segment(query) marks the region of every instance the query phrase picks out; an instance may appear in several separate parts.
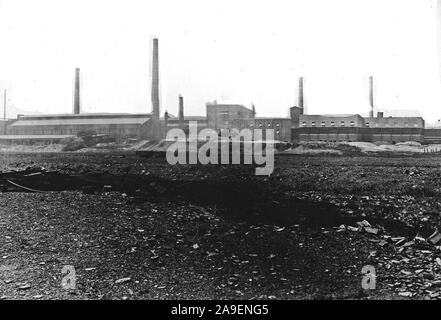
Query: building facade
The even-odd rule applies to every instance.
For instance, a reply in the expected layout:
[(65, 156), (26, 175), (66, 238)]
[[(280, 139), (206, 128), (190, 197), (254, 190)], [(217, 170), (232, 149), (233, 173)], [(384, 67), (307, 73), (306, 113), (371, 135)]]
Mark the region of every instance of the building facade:
[(292, 135), (295, 141), (318, 141), (339, 142), (348, 141), (382, 142), (393, 143), (411, 141), (424, 142), (424, 120), (420, 117), (383, 117), (383, 114), (379, 112), (376, 117), (370, 117), (364, 118), (358, 114), (348, 115), (299, 115), (299, 126), (296, 128), (292, 127)]
[(116, 138), (142, 138), (151, 134), (150, 128), (153, 124), (150, 114), (64, 114), (60, 115), (22, 116), (9, 125), (8, 134), (13, 135), (72, 135), (76, 136), (85, 132), (92, 132), (95, 134), (107, 135)]
[(261, 129), (263, 133), (263, 138), (265, 138), (265, 129), (270, 129), (274, 130), (274, 140), (289, 142), (291, 141), (291, 130), (292, 120), (289, 118), (268, 118), (256, 117), (258, 118), (242, 119), (237, 119), (232, 122), (232, 127), (239, 130), (246, 129)]
[(290, 117), (255, 117), (255, 110), (237, 104), (229, 105), (225, 104), (209, 103), (206, 107), (206, 116), (190, 116), (184, 117), (182, 103), (180, 109), (180, 117), (173, 116), (157, 120), (148, 114), (74, 114), (23, 116), (8, 122), (6, 130), (8, 135), (23, 136), (37, 135), (42, 136), (75, 136), (87, 131), (120, 139), (129, 138), (135, 138), (149, 140), (160, 140), (165, 138), (168, 130), (175, 128), (180, 128), (188, 132), (190, 122), (197, 122), (198, 131), (208, 128), (218, 131), (225, 129), (263, 129), (274, 129), (274, 140), (289, 142), (312, 141), (345, 142), (358, 141), (392, 143), (411, 141), (423, 142), (434, 141), (441, 141), (441, 129), (425, 129), (424, 119), (420, 117), (384, 117), (380, 111), (376, 117), (363, 117), (358, 114), (304, 115), (303, 108), (295, 107), (290, 108)]
[(229, 129), (233, 127), (233, 123), (238, 120), (242, 120), (247, 119), (254, 118), (254, 111), (243, 106), (238, 104), (218, 104), (216, 102), (212, 103), (206, 103), (206, 113), (207, 123), (208, 127), (216, 130), (223, 129)]
[(198, 124), (197, 125), (198, 132), (201, 130), (208, 128), (207, 118), (203, 116), (188, 116), (181, 120), (177, 117), (172, 117), (167, 120), (167, 124), (166, 125), (168, 130), (175, 128), (179, 128), (185, 130), (183, 131), (188, 132), (190, 124), (190, 122)]

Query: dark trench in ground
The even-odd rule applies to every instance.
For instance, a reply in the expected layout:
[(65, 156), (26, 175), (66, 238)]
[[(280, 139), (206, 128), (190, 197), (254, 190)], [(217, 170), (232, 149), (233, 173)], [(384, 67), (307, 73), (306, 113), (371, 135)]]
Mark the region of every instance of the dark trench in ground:
[[(61, 191), (81, 191), (89, 194), (113, 191), (123, 192), (130, 196), (133, 202), (177, 202), (191, 205), (212, 206), (216, 208), (216, 213), (225, 217), (257, 224), (291, 225), (296, 224), (307, 227), (329, 227), (338, 226), (342, 224), (353, 225), (358, 221), (365, 220), (360, 216), (345, 216), (336, 205), (325, 202), (317, 202), (300, 199), (286, 195), (291, 189), (282, 183), (277, 183), (259, 180), (254, 177), (243, 179), (185, 181), (165, 179), (154, 175), (138, 175), (84, 174), (78, 175), (61, 173), (56, 171), (48, 172), (31, 169), (0, 174), (0, 192), (38, 192)], [(418, 232), (399, 221), (374, 218), (371, 222), (382, 226), (387, 230), (397, 234), (408, 235)]]

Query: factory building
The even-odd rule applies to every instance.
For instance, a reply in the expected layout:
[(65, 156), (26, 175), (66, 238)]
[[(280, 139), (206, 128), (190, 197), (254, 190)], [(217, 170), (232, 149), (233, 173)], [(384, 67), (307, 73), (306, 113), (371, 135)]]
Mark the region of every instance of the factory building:
[(179, 94), (179, 106), (178, 117), (171, 115), (167, 113), (167, 115), (164, 120), (166, 129), (169, 130), (174, 128), (178, 128), (182, 129), (186, 132), (188, 132), (190, 122), (195, 122), (197, 125), (199, 131), (208, 128), (207, 116), (184, 116), (184, 98)]
[(429, 128), (424, 130), (424, 143), (427, 144), (440, 144), (441, 142), (441, 128)]
[(9, 126), (9, 134), (16, 135), (78, 135), (88, 131), (92, 131), (96, 134), (108, 135), (113, 137), (130, 138), (140, 137), (148, 131), (152, 118), (150, 114), (63, 114), (60, 115), (24, 116), (20, 117)]
[(241, 105), (237, 104), (218, 104), (215, 100), (215, 102), (206, 104), (206, 110), (207, 122), (209, 127), (216, 130), (233, 128), (234, 121), (247, 119), (254, 118), (254, 111)]
[[(274, 140), (287, 142), (298, 141), (297, 132), (291, 128), (299, 128), (299, 118), (304, 112), (304, 81), (303, 77), (299, 77), (298, 88), (298, 105), (294, 107), (290, 108), (290, 117), (256, 117), (256, 111), (254, 105), (252, 109), (246, 109), (250, 117), (240, 117), (238, 116), (234, 119), (229, 121), (231, 126), (239, 130), (246, 128), (251, 129), (274, 129)], [(243, 111), (240, 115), (244, 115)], [(220, 109), (225, 113), (225, 110)], [(208, 115), (208, 109), (207, 111), (207, 117)]]
[(7, 129), (7, 134), (17, 136), (21, 135), (26, 136), (33, 135), (46, 136), (78, 136), (84, 134), (106, 135), (115, 139), (120, 140), (129, 138), (157, 140), (162, 138), (165, 133), (160, 123), (153, 118), (151, 114), (102, 114), (72, 114), (25, 116), (21, 116), (10, 124)]
[(424, 142), (424, 120), (419, 117), (392, 117), (384, 118), (380, 115), (376, 118), (364, 118), (356, 113), (352, 115), (301, 115), (299, 118), (299, 128), (293, 128), (293, 136), (296, 136), (298, 141), (318, 141), (339, 142), (348, 141), (382, 142), (393, 143), (411, 141)]
[(295, 130), (295, 134), (299, 141), (359, 141), (360, 137), (358, 129), (364, 127), (364, 120), (359, 114), (349, 115), (307, 115), (301, 114), (299, 117), (299, 126)]
[(188, 116), (184, 117), (183, 104), (183, 99), (180, 95), (179, 102), (179, 117), (170, 116), (167, 121), (167, 129), (180, 127), (187, 130), (190, 121), (197, 123), (198, 131), (207, 128), (213, 129), (219, 132), (224, 129), (274, 129), (274, 139), (287, 142), (291, 141), (291, 127), (292, 121), (290, 118), (270, 117), (266, 118), (260, 117), (255, 117), (256, 112), (254, 106), (251, 109), (239, 104), (219, 104), (215, 101), (206, 104), (206, 116)]
[(292, 128), (299, 128), (299, 119), (304, 111), (304, 95), (303, 91), (304, 83), (303, 77), (300, 76), (298, 86), (298, 106), (292, 107), (290, 108), (289, 117), (256, 117), (256, 111), (253, 104), (252, 112), (253, 116), (249, 118), (235, 120), (233, 123), (235, 127), (240, 130), (245, 128), (252, 129), (274, 129), (274, 140), (279, 141), (290, 142), (294, 140), (296, 141), (299, 139), (291, 134), (297, 134)]
[(361, 133), (360, 141), (374, 142), (379, 141), (384, 141), (392, 143), (411, 141), (424, 142), (425, 128), (425, 123), (423, 117), (383, 117), (383, 112), (378, 112), (376, 118), (365, 118), (365, 126)]
[[(384, 117), (383, 112), (378, 112), (376, 118), (374, 115), (374, 82), (373, 77), (369, 77), (369, 100), (371, 108), (369, 113), (369, 117), (363, 117), (357, 114), (308, 115), (303, 113), (303, 108), (297, 109), (291, 109), (291, 118), (299, 124), (292, 126), (291, 135), (293, 141), (316, 141), (339, 142), (348, 142), (355, 141), (374, 142), (393, 143), (411, 141), (424, 142), (424, 128), (425, 124), (422, 117)], [(303, 100), (303, 94), (300, 95)]]
[[(80, 69), (76, 67), (75, 71), (73, 101), (73, 114), (55, 114), (20, 116), (16, 119), (9, 122), (7, 126), (6, 134), (16, 136), (31, 136), (33, 135), (42, 137), (47, 136), (49, 140), (54, 136), (60, 137), (65, 136), (76, 136), (87, 132), (91, 134), (105, 135), (119, 140), (127, 138), (132, 138), (154, 140), (159, 140), (164, 138), (166, 133), (163, 121), (159, 120), (159, 78), (158, 39), (153, 39), (152, 92), (151, 98), (152, 102), (152, 112), (140, 114), (108, 113), (87, 114), (81, 113), (80, 76)], [(0, 124), (0, 131), (5, 125)]]
[(17, 120), (15, 119), (1, 119), (0, 122), (0, 136), (4, 136), (10, 134), (10, 128), (11, 124), (12, 124)]
[[(291, 141), (291, 130), (292, 120), (289, 118), (273, 118), (255, 117), (257, 118), (241, 119), (236, 119), (232, 121), (232, 127), (239, 130), (246, 129), (263, 129), (261, 130), (270, 129), (274, 129), (274, 140), (289, 142)], [(263, 131), (263, 136), (265, 136), (264, 133)]]
[(167, 123), (167, 129), (169, 130), (173, 128), (175, 128), (188, 129), (189, 127), (190, 122), (195, 122), (197, 123), (198, 131), (204, 129), (208, 128), (207, 117), (203, 116), (185, 116), (183, 121), (180, 121), (178, 117), (171, 116), (168, 120)]

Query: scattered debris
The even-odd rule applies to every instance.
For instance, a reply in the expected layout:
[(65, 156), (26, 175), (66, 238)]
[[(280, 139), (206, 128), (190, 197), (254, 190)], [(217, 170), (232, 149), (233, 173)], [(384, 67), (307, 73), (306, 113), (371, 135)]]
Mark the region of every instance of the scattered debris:
[(131, 278), (129, 277), (125, 277), (127, 278), (122, 278), (115, 281), (115, 284), (121, 284), (126, 283), (131, 281)]
[(436, 231), (430, 236), (429, 236), (427, 240), (431, 243), (435, 245), (439, 243), (441, 240), (441, 233), (440, 233), (437, 231)]
[(369, 227), (364, 227), (364, 230), (368, 233), (377, 235), (375, 234), (378, 234), (379, 230), (380, 229)]
[[(202, 287), (208, 283), (215, 283), (220, 295), (233, 296), (242, 294), (244, 299), (260, 297), (264, 292), (260, 291), (270, 281), (284, 284), (275, 291), (269, 288), (263, 298), (285, 298), (289, 294), (304, 298), (306, 287), (312, 292), (322, 290), (324, 298), (332, 297), (335, 292), (327, 292), (316, 279), (325, 276), (333, 281), (328, 287), (341, 294), (359, 273), (361, 263), (368, 257), (369, 263), (381, 269), (382, 285), (392, 296), (434, 298), (440, 295), (441, 235), (432, 228), (439, 224), (441, 218), (436, 214), (441, 208), (435, 196), (441, 189), (429, 188), (434, 171), (429, 165), (420, 170), (409, 168), (414, 180), (420, 177), (428, 182), (403, 183), (402, 190), (394, 187), (389, 180), (399, 178), (394, 171), (387, 182), (394, 192), (384, 193), (384, 186), (376, 181), (368, 181), (369, 176), (382, 177), (387, 170), (382, 166), (361, 166), (366, 183), (361, 190), (351, 191), (352, 181), (338, 186), (340, 192), (331, 192), (335, 182), (342, 178), (336, 176), (334, 167), (305, 165), (283, 168), (274, 175), (275, 179), (282, 178), (284, 169), (298, 186), (313, 174), (319, 176), (312, 190), (273, 189), (276, 195), (304, 199), (315, 209), (314, 204), (331, 203), (341, 209), (341, 213), (324, 228), (310, 230), (302, 220), (286, 223), (270, 220), (260, 223), (248, 220), (248, 216), (231, 219), (220, 203), (222, 199), (205, 199), (198, 194), (209, 187), (205, 195), (212, 193), (213, 185), (202, 181), (218, 181), (214, 174), (219, 174), (222, 179), (231, 168), (188, 169), (158, 165), (150, 166), (148, 176), (138, 163), (130, 162), (135, 178), (129, 176), (122, 190), (112, 177), (121, 165), (106, 157), (105, 164), (96, 165), (81, 158), (63, 167), (58, 163), (45, 164), (51, 171), (60, 170), (72, 181), (82, 180), (91, 185), (91, 193), (64, 191), (62, 195), (57, 190), (44, 195), (30, 194), (22, 195), (22, 188), (6, 183), (6, 179), (37, 189), (49, 190), (45, 176), (53, 176), (46, 171), (39, 173), (28, 171), (2, 177), (0, 187), (5, 188), (6, 198), (2, 203), (6, 213), (0, 221), (8, 227), (1, 238), (5, 246), (9, 246), (2, 263), (23, 262), (25, 253), (41, 251), (49, 254), (58, 253), (69, 245), (69, 251), (63, 251), (62, 261), (70, 260), (81, 251), (78, 265), (90, 272), (97, 268), (85, 268), (97, 260), (96, 252), (108, 252), (108, 269), (112, 274), (132, 276), (114, 281), (101, 274), (107, 272), (91, 272), (81, 275), (85, 287), (102, 280), (97, 296), (101, 297), (112, 285), (142, 279), (133, 291), (124, 286), (112, 288), (122, 291), (108, 298), (132, 298), (145, 297), (140, 286), (152, 289), (158, 277), (164, 277), (168, 290), (151, 290), (147, 296), (173, 299), (184, 295), (175, 293), (185, 287), (189, 295), (199, 291), (209, 295)], [(178, 182), (186, 183), (176, 202), (165, 194), (157, 199), (158, 188), (170, 188)], [(62, 230), (63, 246), (58, 243), (43, 243), (55, 233), (49, 226)], [(127, 261), (140, 261), (140, 271), (125, 269)], [(22, 217), (13, 210), (17, 204), (28, 209), (29, 215)], [(311, 261), (311, 254), (323, 259), (305, 269), (302, 262)], [(36, 257), (29, 267), (42, 271), (41, 257)], [(154, 175), (157, 167), (170, 181), (170, 186)], [(17, 225), (32, 229), (19, 237), (16, 232)], [(337, 281), (332, 280), (337, 266), (345, 266)], [(153, 186), (136, 176), (144, 171), (143, 176), (155, 181)], [(40, 288), (39, 282), (39, 296), (52, 297), (52, 293)], [(106, 180), (101, 182), (94, 174), (104, 171)], [(265, 187), (272, 192), (272, 180), (265, 180)], [(13, 283), (21, 278), (8, 276), (15, 280), (4, 280), (2, 284)], [(175, 276), (183, 270), (189, 273), (184, 277)], [(54, 264), (50, 257), (45, 256), (48, 266)], [(341, 160), (333, 158), (331, 165), (336, 166)], [(32, 296), (34, 290), (19, 294)], [(353, 169), (346, 165), (342, 170), (349, 172)], [(142, 273), (146, 268), (154, 273)], [(292, 180), (283, 179), (288, 186)], [(281, 201), (271, 204), (280, 207)], [(223, 186), (230, 187), (230, 179)], [(319, 213), (317, 221), (323, 220)], [(289, 290), (279, 289), (285, 285)], [(40, 185), (38, 179), (46, 181)], [(6, 193), (12, 190), (20, 193)]]
[(32, 287), (28, 284), (23, 284), (19, 286), (18, 289), (19, 290), (26, 290), (31, 288)]
[(357, 222), (357, 225), (363, 228), (367, 227), (371, 227), (371, 225), (368, 221), (364, 220), (360, 222)]
[(405, 297), (411, 297), (413, 296), (412, 292), (411, 292), (405, 291), (407, 292), (399, 292), (398, 295)]

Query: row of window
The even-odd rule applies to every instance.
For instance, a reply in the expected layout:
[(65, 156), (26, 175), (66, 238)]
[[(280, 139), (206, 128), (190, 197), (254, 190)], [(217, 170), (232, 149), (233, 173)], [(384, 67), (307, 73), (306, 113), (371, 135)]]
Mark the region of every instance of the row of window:
[[(341, 121), (340, 124), (341, 127), (345, 127), (346, 125), (345, 121)], [(354, 121), (350, 121), (349, 124), (352, 127), (356, 126)], [(316, 127), (316, 122), (314, 121), (310, 123), (312, 127)], [(335, 125), (336, 125), (334, 121), (331, 121), (330, 124), (331, 127), (335, 127)], [(321, 124), (322, 127), (326, 127), (326, 122), (324, 121), (322, 121)], [(306, 127), (307, 123), (306, 122), (302, 122), (302, 126), (305, 127)]]
[[(257, 123), (257, 126), (261, 128), (265, 125), (262, 123)], [(254, 127), (254, 123), (252, 121), (249, 125), (250, 127)], [(268, 127), (272, 127), (272, 124), (271, 123), (267, 123), (266, 126)], [(276, 127), (280, 127), (280, 123), (278, 123), (274, 126)]]
[[(265, 123), (260, 123), (260, 122), (255, 124), (254, 122), (250, 121), (248, 124), (249, 128), (254, 128), (256, 124), (257, 129), (258, 128), (263, 128), (265, 125)], [(276, 136), (280, 136), (281, 133), (280, 128), (281, 124), (280, 123), (276, 123), (274, 127), (275, 127), (275, 134)], [(270, 128), (273, 127), (271, 123), (266, 123), (266, 127)]]
[[(340, 121), (340, 125), (341, 127), (345, 127), (346, 125), (345, 121)], [(349, 124), (349, 126), (353, 127), (355, 126), (355, 122), (354, 121), (350, 121)], [(335, 127), (336, 125), (337, 124), (333, 121), (331, 121), (330, 124), (331, 127)], [(398, 127), (400, 127), (400, 124), (398, 122), (394, 122), (393, 125), (393, 126)], [(316, 127), (316, 122), (314, 121), (311, 122), (311, 127)], [(321, 125), (322, 127), (326, 127), (326, 122), (322, 120)], [(302, 126), (306, 128), (307, 124), (306, 122), (302, 122)], [(367, 122), (366, 121), (365, 126), (368, 127), (370, 126), (369, 122)], [(405, 127), (409, 127), (409, 125), (406, 121), (404, 124)], [(384, 127), (389, 127), (389, 123), (385, 123)], [(379, 125), (377, 122), (374, 126), (379, 127)], [(418, 127), (418, 124), (414, 124), (414, 127)]]
[[(355, 141), (349, 140), (318, 140), (320, 142), (353, 142)], [(316, 141), (317, 140), (312, 140), (312, 141)]]
[[(69, 135), (67, 134), (73, 135), (77, 134), (82, 129), (40, 129), (24, 130), (16, 129), (16, 134), (27, 134), (31, 135), (35, 134), (40, 135)], [(98, 128), (94, 130), (97, 134), (107, 134), (130, 135), (136, 135), (138, 131), (136, 128), (122, 128), (114, 129), (102, 128)]]
[[(280, 123), (276, 123), (275, 126), (277, 129), (275, 130), (275, 134), (276, 136), (280, 136)], [(260, 122), (256, 124), (257, 127), (262, 128), (263, 128), (265, 124)], [(249, 125), (250, 128), (254, 127), (254, 122), (250, 122)], [(271, 128), (272, 126), (272, 124), (267, 122), (266, 127)]]
[[(395, 122), (390, 126), (393, 127), (401, 127), (400, 123), (396, 122)], [(404, 127), (409, 127), (409, 123), (408, 122), (404, 122)], [(371, 123), (367, 122), (365, 124), (366, 127), (369, 127)], [(389, 127), (389, 123), (385, 123), (384, 125), (385, 127)], [(420, 126), (419, 125), (415, 123), (413, 126), (416, 127)], [(377, 123), (374, 124), (376, 125), (374, 126), (379, 127), (379, 124)]]

